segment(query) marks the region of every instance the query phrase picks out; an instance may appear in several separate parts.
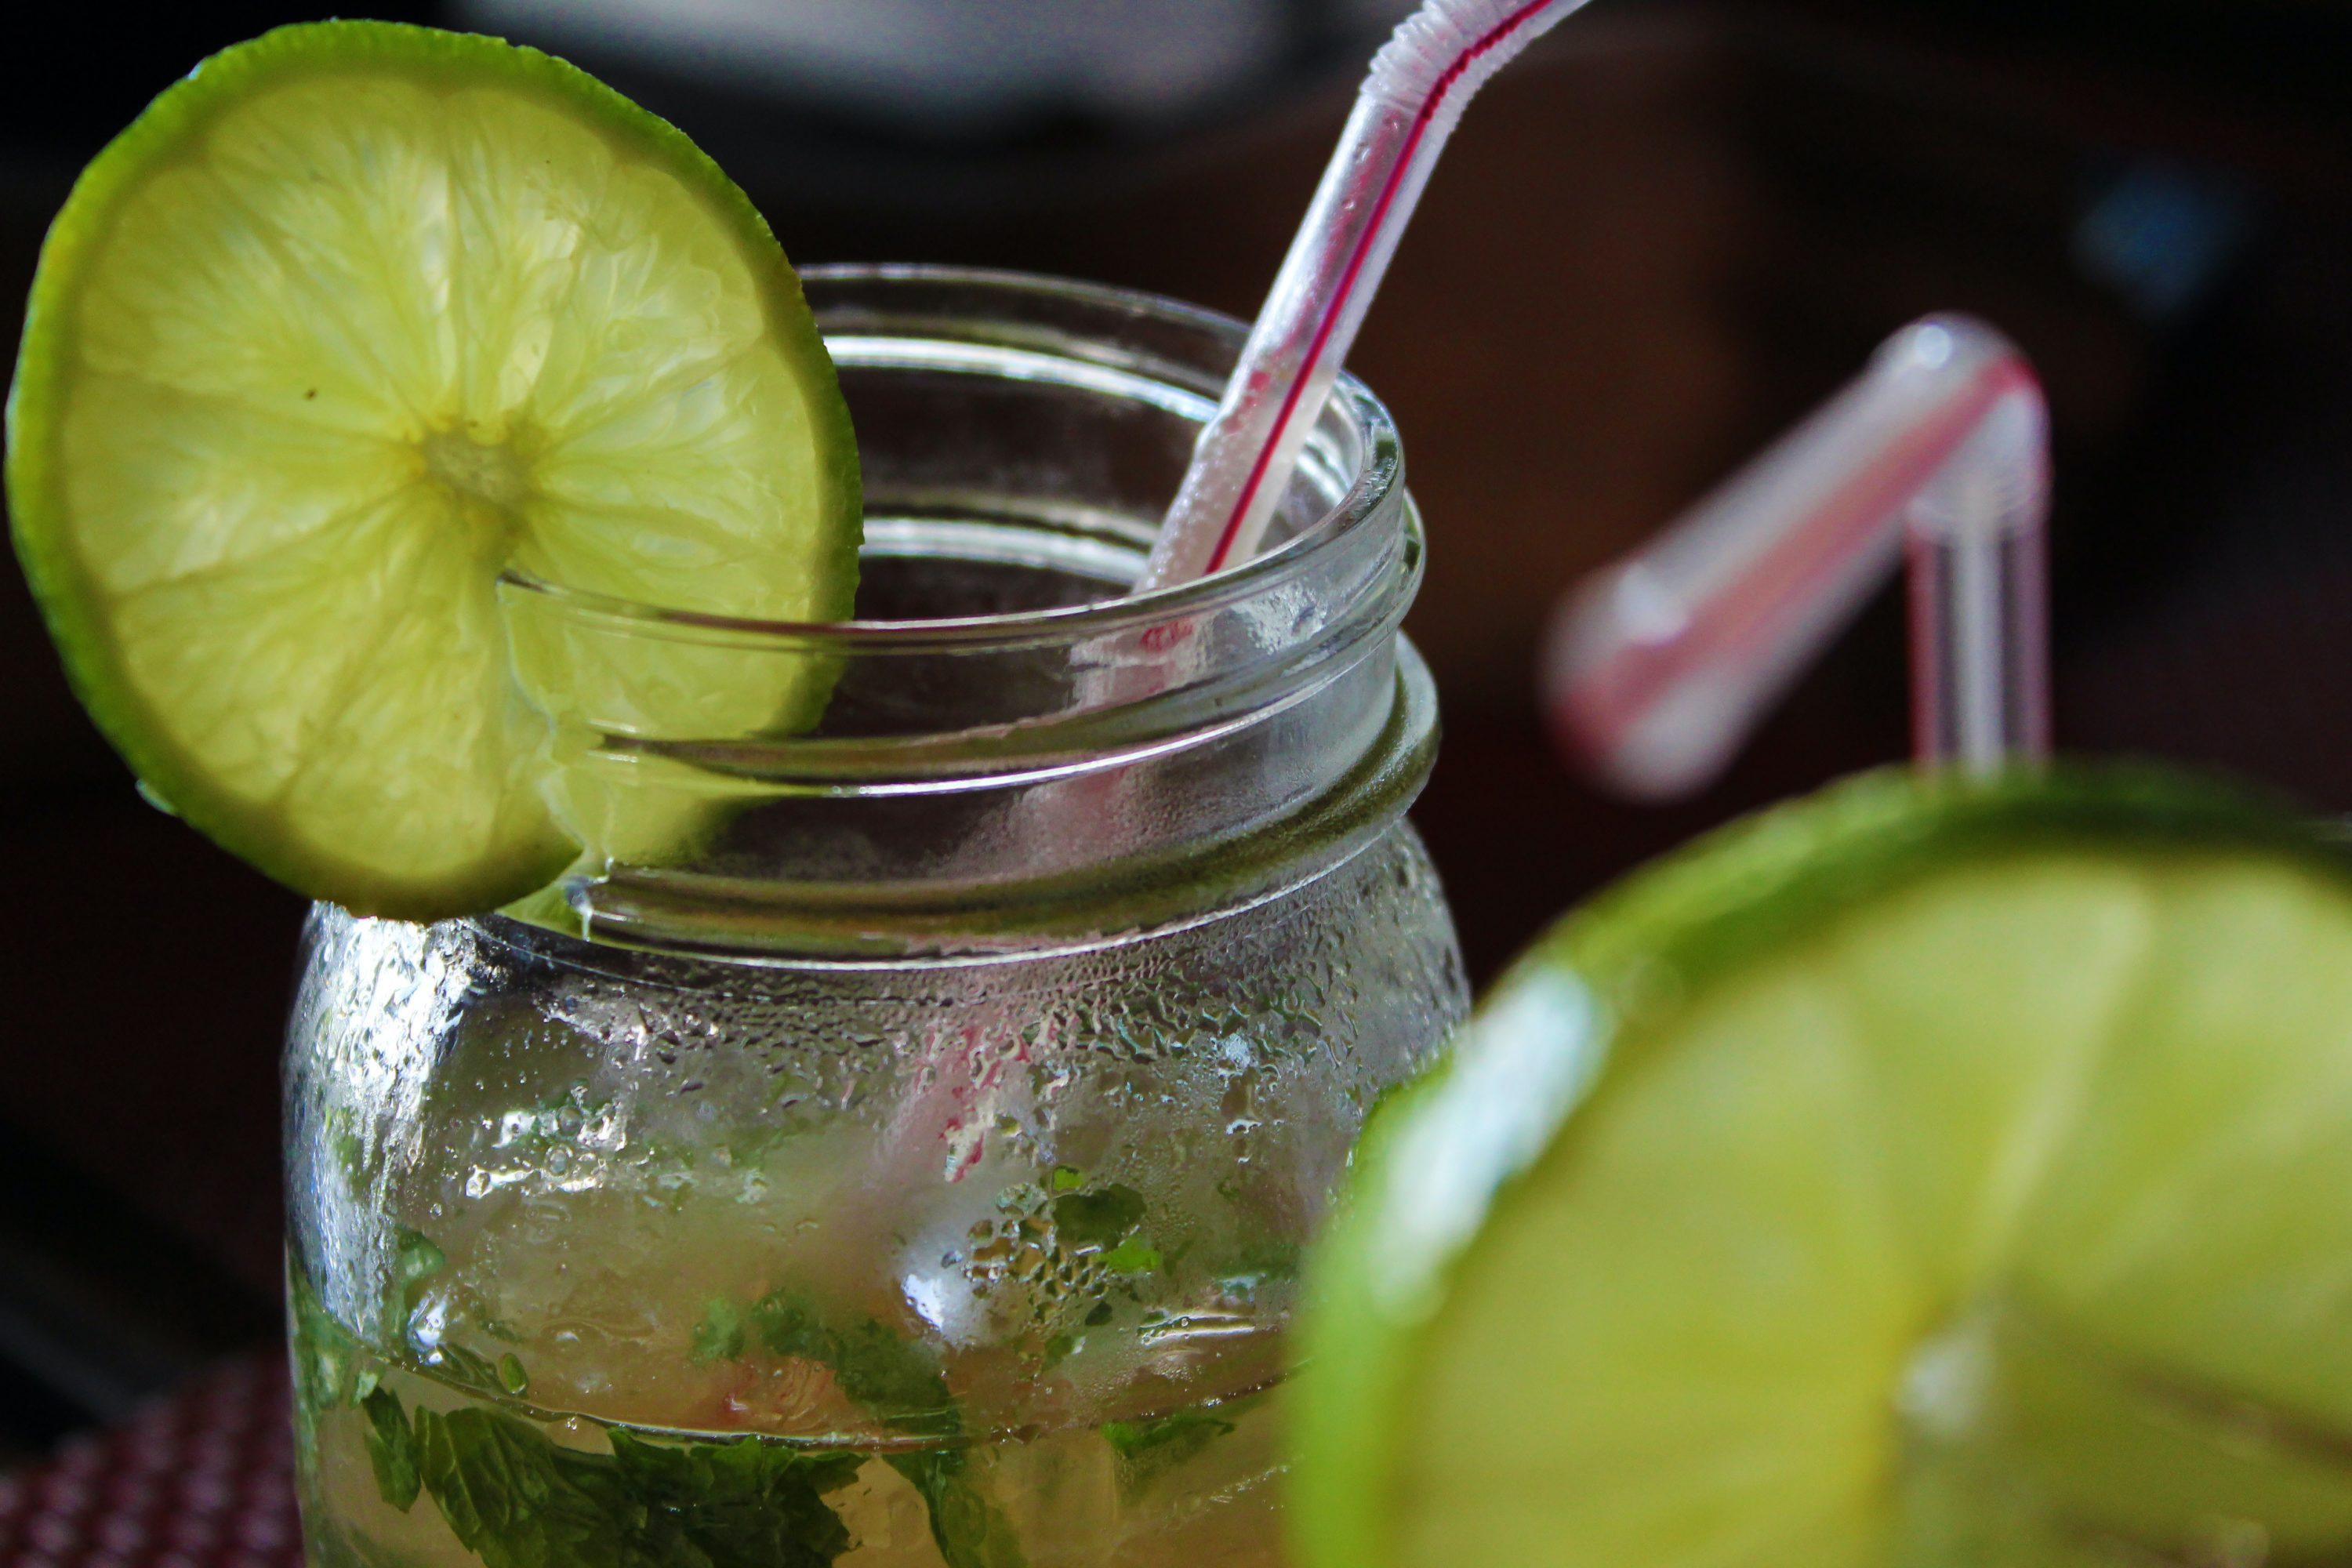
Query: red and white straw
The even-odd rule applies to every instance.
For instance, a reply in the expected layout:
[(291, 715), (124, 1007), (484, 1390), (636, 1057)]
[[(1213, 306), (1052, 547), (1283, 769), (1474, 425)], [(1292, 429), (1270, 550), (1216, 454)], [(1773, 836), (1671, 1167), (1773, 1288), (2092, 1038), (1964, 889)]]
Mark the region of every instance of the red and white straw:
[(1167, 586), (1225, 569), (1255, 552), (1434, 164), (1468, 100), (1501, 67), (1585, 0), (1430, 0), (1402, 23), (1376, 58), (1321, 184), (1262, 310), (1217, 413), (1205, 430), (1136, 591)]
[(1640, 551), (1586, 579), (1563, 600), (1548, 637), (1541, 678), (1554, 736), (1576, 763), (1621, 794), (1654, 799), (1687, 794), (1715, 778), (1752, 727), (1901, 558), (1909, 560), (1915, 757), (1981, 773), (2045, 755), (2049, 743), (2043, 526), (2048, 500), (2047, 412), (2029, 362), (1996, 331), (1969, 318), (1939, 315), (1915, 323), (1887, 341), (1858, 379)]

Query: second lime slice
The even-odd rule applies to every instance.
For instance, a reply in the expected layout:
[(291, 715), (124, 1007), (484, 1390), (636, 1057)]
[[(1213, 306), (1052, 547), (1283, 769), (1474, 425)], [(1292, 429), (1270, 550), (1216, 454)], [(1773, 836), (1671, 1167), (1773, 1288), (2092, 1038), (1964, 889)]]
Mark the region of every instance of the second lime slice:
[[(82, 176), (44, 248), (10, 405), (9, 498), (18, 551), (79, 693), (142, 779), (197, 827), (298, 889), (369, 912), (433, 918), (490, 907), (541, 884), (573, 853), (538, 788), (545, 722), (519, 695), (494, 584), (509, 568), (593, 592), (722, 616), (813, 622), (850, 613), (861, 515), (855, 445), (833, 369), (782, 250), (743, 195), (677, 132), (566, 64), (490, 38), (346, 21), (288, 27), (216, 56), (160, 98)], [(815, 670), (718, 696), (738, 728), (805, 710)]]
[(1626, 1568), (2336, 1562), (2352, 1542), (2352, 856), (2292, 818), (2201, 784), (2140, 773), (2091, 773), (1974, 788), (1880, 776), (1740, 826), (1638, 877), (1562, 924), (1501, 984), (1444, 1068), (1375, 1121), (1345, 1215), (1315, 1261), (1295, 1494), (1313, 1568), (1429, 1568), (1465, 1563)]

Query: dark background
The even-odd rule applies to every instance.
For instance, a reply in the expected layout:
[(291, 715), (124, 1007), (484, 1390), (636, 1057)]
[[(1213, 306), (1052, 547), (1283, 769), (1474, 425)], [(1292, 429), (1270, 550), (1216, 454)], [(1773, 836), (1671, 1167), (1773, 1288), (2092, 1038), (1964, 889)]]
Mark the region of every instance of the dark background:
[[(1595, 883), (1711, 822), (1903, 752), (1905, 692), (1898, 607), (1883, 598), (1707, 796), (1667, 810), (1627, 807), (1580, 788), (1541, 742), (1529, 670), (1541, 616), (1562, 584), (1641, 538), (1847, 376), (1890, 330), (1931, 309), (1976, 310), (2015, 336), (2046, 377), (2058, 445), (2053, 543), (2058, 734), (2070, 750), (2156, 753), (2241, 769), (2335, 812), (2352, 797), (2352, 132), (2331, 106), (2352, 64), (2347, 13), (2321, 0), (1599, 1), (1486, 90), (1452, 146), (1351, 363), (1393, 405), (1433, 540), (1428, 585), (1410, 626), (1439, 676), (1447, 726), (1442, 764), (1416, 816), (1444, 870), (1478, 977)], [(70, 699), (18, 578), (0, 569), (0, 1468), (274, 1327), (278, 1233), (276, 1060), (299, 904), (141, 801)], [(836, 86), (820, 58), (761, 75), (726, 55), (547, 39), (683, 125), (751, 191), (796, 260), (929, 259), (1033, 268), (1141, 287), (1250, 314), (1318, 174), (1383, 5), (1270, 0), (1240, 64), (1150, 101), (1040, 86), (979, 106)], [(47, 19), (64, 37), (0, 50), (0, 299), (22, 300), (44, 229), (79, 167), (157, 90), (214, 47), (313, 11), (198, 3), (154, 18), (88, 5)], [(1001, 67), (1045, 46), (996, 0), (973, 0), (954, 47)], [(372, 13), (452, 23), (449, 8), (417, 3)], [(1219, 1), (1199, 25), (1226, 26), (1255, 0)], [(1160, 6), (1161, 37), (1187, 43), (1181, 7)]]

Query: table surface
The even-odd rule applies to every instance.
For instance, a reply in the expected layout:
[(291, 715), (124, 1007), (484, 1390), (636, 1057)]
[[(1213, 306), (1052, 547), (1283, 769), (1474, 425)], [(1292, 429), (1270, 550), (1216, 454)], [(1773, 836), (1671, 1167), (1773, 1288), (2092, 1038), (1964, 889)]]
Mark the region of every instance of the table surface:
[(69, 1440), (48, 1460), (0, 1478), (0, 1568), (292, 1568), (302, 1561), (293, 1484), (288, 1375), (281, 1354), (257, 1352), (215, 1369), (115, 1428)]

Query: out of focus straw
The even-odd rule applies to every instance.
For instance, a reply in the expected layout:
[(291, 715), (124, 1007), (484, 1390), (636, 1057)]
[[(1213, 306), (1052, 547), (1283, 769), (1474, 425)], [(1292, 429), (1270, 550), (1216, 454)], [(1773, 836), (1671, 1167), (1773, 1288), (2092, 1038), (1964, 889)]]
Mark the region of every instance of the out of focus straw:
[(1282, 497), (1308, 432), (1318, 416), (1435, 162), (1471, 96), (1507, 62), (1585, 0), (1429, 0), (1395, 31), (1375, 59), (1320, 186), (1256, 321), (1216, 416), (1207, 426), (1137, 589), (1162, 587), (1222, 570), (1253, 554)]
[(1561, 604), (1548, 638), (1541, 679), (1554, 735), (1572, 759), (1612, 789), (1640, 798), (1686, 795), (1716, 778), (1753, 726), (1908, 549), (1915, 755), (1921, 764), (1986, 772), (2043, 756), (2049, 747), (2043, 536), (2048, 495), (2047, 410), (2030, 364), (1999, 332), (1969, 318), (1940, 315), (1914, 323), (1886, 342), (1860, 377), (1638, 552), (1586, 578)]

